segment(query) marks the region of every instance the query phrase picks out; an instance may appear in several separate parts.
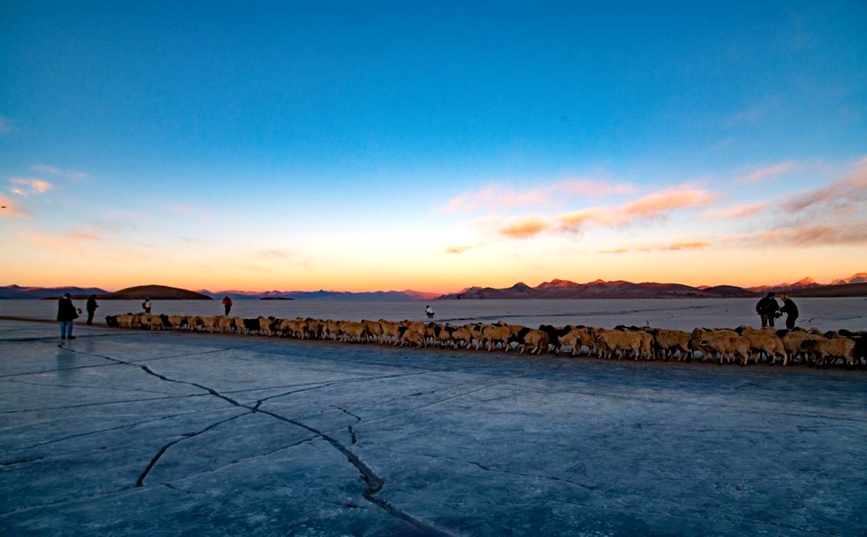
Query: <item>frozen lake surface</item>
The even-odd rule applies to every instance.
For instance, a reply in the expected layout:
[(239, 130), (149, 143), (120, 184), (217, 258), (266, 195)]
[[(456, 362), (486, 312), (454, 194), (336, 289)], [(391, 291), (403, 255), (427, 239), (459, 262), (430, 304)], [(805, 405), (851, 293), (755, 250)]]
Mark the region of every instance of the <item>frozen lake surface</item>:
[[(755, 299), (625, 299), (565, 300), (457, 300), (428, 302), (436, 313), (435, 322), (456, 324), (502, 321), (529, 326), (579, 324), (609, 328), (619, 325), (651, 326), (689, 331), (696, 327), (735, 327), (743, 325), (759, 325), (758, 316), (754, 313)], [(341, 320), (381, 319), (394, 320), (425, 320), (424, 309), (427, 302), (399, 301), (296, 300), (292, 301), (253, 300), (236, 300), (231, 315), (245, 317), (272, 316), (280, 318), (308, 317)], [(801, 315), (797, 325), (804, 328), (867, 330), (867, 298), (796, 298)], [(52, 300), (0, 300), (0, 316), (48, 320), (55, 319), (57, 304)], [(187, 315), (219, 315), (224, 311), (219, 301), (158, 301), (154, 302), (153, 313)], [(101, 301), (96, 320), (102, 324), (106, 315), (141, 312), (141, 300), (126, 301)], [(86, 301), (77, 299), (76, 305), (82, 309)], [(780, 319), (778, 326), (785, 325)]]
[(499, 537), (507, 536), (616, 537), (650, 536), (769, 537), (863, 536), (867, 530), (867, 457), (867, 372), (771, 367), (722, 367), (698, 362), (677, 364), (527, 356), (193, 333), (113, 330), (105, 327), (76, 327), (77, 340), (60, 342), (55, 323), (0, 320), (0, 535), (214, 536)]

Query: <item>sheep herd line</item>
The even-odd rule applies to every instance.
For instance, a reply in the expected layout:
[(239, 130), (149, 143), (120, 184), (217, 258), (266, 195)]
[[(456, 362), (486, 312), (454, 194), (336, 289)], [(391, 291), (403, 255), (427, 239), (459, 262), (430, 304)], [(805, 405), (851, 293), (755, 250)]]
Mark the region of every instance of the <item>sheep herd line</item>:
[(247, 318), (222, 316), (190, 316), (132, 313), (106, 317), (107, 326), (129, 329), (171, 330), (280, 337), (307, 340), (327, 340), (348, 343), (477, 350), (559, 355), (568, 349), (570, 356), (595, 356), (602, 359), (669, 360), (690, 362), (693, 358), (743, 365), (763, 363), (788, 365), (797, 363), (823, 368), (839, 365), (849, 368), (863, 368), (867, 363), (867, 332), (802, 330), (759, 329), (747, 326), (731, 329), (696, 328), (691, 332), (659, 328), (619, 326), (613, 329), (582, 326), (562, 326), (542, 325), (536, 328), (500, 323), (489, 324), (479, 323), (456, 325), (431, 322), (378, 320), (342, 321), (307, 318), (285, 319), (270, 317)]

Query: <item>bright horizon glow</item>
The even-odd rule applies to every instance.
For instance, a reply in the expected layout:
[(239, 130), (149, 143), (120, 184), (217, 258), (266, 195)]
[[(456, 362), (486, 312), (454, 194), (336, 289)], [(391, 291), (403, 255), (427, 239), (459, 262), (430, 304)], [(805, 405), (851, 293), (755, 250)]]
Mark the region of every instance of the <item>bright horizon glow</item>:
[(867, 270), (867, 5), (863, 3), (765, 2), (718, 5), (632, 2), (611, 3), (375, 3), (219, 2), (206, 5), (89, 3), (41, 1), (4, 5), (0, 19), (0, 213), (1, 285), (99, 287), (111, 291), (136, 285), (159, 284), (196, 290), (372, 291), (403, 290), (450, 293), (472, 286), (506, 287), (562, 279), (583, 283), (598, 279), (745, 287), (793, 282), (808, 276), (823, 284)]

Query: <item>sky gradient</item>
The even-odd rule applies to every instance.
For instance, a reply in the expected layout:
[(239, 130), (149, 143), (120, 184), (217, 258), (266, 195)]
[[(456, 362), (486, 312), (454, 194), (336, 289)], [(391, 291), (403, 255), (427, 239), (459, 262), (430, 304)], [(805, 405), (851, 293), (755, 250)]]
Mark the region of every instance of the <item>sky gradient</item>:
[(790, 282), (809, 276), (823, 283), (867, 270), (867, 5), (863, 2), (570, 2), (54, 2), (6, 0), (0, 11), (0, 285), (122, 287), (154, 283), (199, 290), (404, 290), (455, 292), (472, 285), (506, 287), (520, 281), (533, 285), (556, 278), (575, 281), (614, 280), (750, 285)]

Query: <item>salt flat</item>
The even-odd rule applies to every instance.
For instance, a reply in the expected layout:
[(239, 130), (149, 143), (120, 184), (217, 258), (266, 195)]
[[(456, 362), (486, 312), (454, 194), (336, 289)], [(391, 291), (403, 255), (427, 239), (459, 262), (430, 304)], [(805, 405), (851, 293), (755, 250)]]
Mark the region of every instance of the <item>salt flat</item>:
[(867, 531), (867, 373), (860, 371), (621, 362), (398, 348), (200, 334), (132, 332), (96, 327), (76, 327), (77, 340), (61, 345), (54, 324), (0, 320), (0, 533), (7, 535), (298, 535), (302, 536), (513, 535), (680, 535), (861, 536)]

